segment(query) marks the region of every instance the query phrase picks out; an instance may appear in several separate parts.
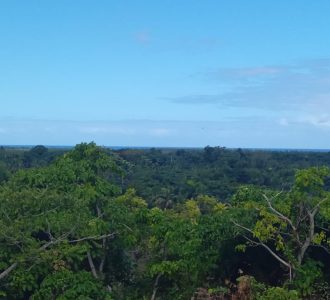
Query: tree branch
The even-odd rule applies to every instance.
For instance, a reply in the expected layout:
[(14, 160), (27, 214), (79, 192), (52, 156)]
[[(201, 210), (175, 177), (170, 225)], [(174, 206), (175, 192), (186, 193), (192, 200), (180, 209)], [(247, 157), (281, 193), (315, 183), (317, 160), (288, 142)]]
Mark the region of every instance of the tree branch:
[[(302, 245), (297, 228), (299, 228), (298, 227), (294, 225), (291, 219), (283, 214), (277, 210), (272, 206), (271, 201), (266, 195), (263, 195), (266, 200), (268, 204), (269, 209), (284, 221), (290, 226), (293, 232), (293, 234), (299, 246), (303, 246)], [(278, 192), (278, 194), (276, 196), (280, 194)], [(300, 220), (298, 223), (299, 224)]]
[(104, 266), (106, 258), (106, 246), (107, 240), (108, 239), (104, 238), (102, 240), (102, 247), (103, 253), (100, 264), (99, 265), (99, 272), (103, 273)]
[(312, 212), (311, 212), (307, 210), (307, 212), (309, 219), (309, 229), (308, 234), (303, 244), (300, 249), (297, 258), (300, 266), (304, 258), (306, 252), (308, 248), (311, 244), (313, 240), (314, 236), (315, 228), (315, 222), (314, 218), (317, 211), (315, 208), (314, 208)]
[(17, 267), (18, 263), (16, 262), (14, 263), (1, 273), (0, 274), (0, 280), (4, 278)]
[(156, 299), (156, 295), (158, 288), (158, 284), (159, 280), (162, 275), (163, 274), (159, 273), (156, 278), (154, 285), (153, 292), (151, 299), (151, 300), (155, 300)]
[(296, 233), (297, 228), (296, 228), (291, 220), (287, 217), (277, 210), (272, 206), (271, 201), (266, 195), (263, 195), (266, 200), (268, 204), (269, 209), (284, 221), (288, 224), (290, 225), (294, 232), (295, 231)]
[(94, 263), (90, 253), (90, 251), (88, 251), (87, 254), (88, 261), (93, 275), (94, 277), (94, 278), (98, 279), (98, 277)]
[[(43, 251), (50, 247), (50, 246), (58, 244), (64, 241), (71, 232), (72, 231), (69, 232), (64, 234), (58, 238), (57, 239), (53, 239), (41, 246), (38, 250), (38, 252)], [(98, 240), (106, 238), (112, 237), (117, 233), (113, 233), (109, 234), (105, 234), (100, 236), (89, 236), (78, 239), (66, 241), (69, 243), (75, 243), (88, 240)], [(0, 280), (4, 278), (8, 275), (18, 266), (18, 262), (15, 262), (9, 267), (1, 273), (0, 274)]]
[(78, 239), (73, 240), (69, 240), (68, 243), (74, 243), (83, 241), (88, 240), (98, 240), (106, 238), (109, 238), (114, 236), (118, 233), (113, 233), (109, 234), (105, 234), (100, 236), (89, 236)]
[(321, 200), (314, 208), (311, 213), (313, 216), (314, 217), (318, 211), (322, 203), (323, 203), (327, 200), (329, 199), (327, 198), (325, 198)]
[(317, 247), (318, 247), (322, 249), (330, 255), (330, 249), (329, 249), (323, 245), (314, 244), (310, 246)]
[[(291, 264), (283, 259), (277, 254), (268, 246), (258, 238), (258, 242), (252, 240), (244, 236), (242, 237), (246, 238), (249, 242), (253, 242), (252, 243), (263, 247), (275, 258), (281, 263), (289, 269), (291, 274), (292, 266)], [(247, 231), (253, 235), (254, 235), (253, 231), (250, 229), (240, 224), (239, 224), (232, 220), (233, 224)], [(290, 281), (291, 279), (291, 275), (290, 276)]]

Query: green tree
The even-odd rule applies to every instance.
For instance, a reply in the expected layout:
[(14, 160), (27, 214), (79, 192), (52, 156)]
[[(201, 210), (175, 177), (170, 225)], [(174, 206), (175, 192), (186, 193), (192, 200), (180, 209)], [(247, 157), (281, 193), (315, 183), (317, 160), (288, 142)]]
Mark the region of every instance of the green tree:
[[(190, 297), (198, 286), (204, 283), (208, 273), (212, 271), (219, 256), (219, 248), (221, 243), (228, 237), (225, 226), (231, 227), (229, 220), (226, 216), (227, 210), (226, 206), (217, 202), (214, 198), (206, 196), (201, 196), (196, 199), (188, 200), (176, 209), (168, 210), (161, 210), (158, 208), (153, 208), (150, 212), (149, 216), (150, 228), (150, 236), (148, 244), (148, 248), (151, 258), (148, 264), (149, 273), (153, 280), (153, 290), (151, 299), (156, 299), (156, 294), (161, 294), (164, 299), (185, 299)], [(203, 214), (200, 213), (202, 208)]]
[(328, 221), (330, 217), (330, 194), (325, 188), (325, 181), (330, 174), (329, 169), (324, 167), (320, 168), (313, 167), (313, 168), (297, 171), (293, 188), (288, 192), (267, 192), (261, 195), (259, 193), (255, 194), (256, 198), (247, 198), (243, 201), (236, 200), (237, 217), (232, 219), (237, 228), (239, 235), (244, 237), (246, 242), (244, 246), (239, 246), (243, 251), (246, 246), (261, 246), (267, 251), (282, 265), (289, 271), (289, 279), (292, 280), (298, 272), (304, 262), (308, 249), (313, 246), (321, 247), (328, 251), (329, 247), (329, 243), (326, 233), (327, 230), (323, 223)]
[[(77, 145), (74, 150), (66, 154), (48, 167), (20, 171), (6, 183), (0, 187), (0, 239), (1, 243), (0, 254), (0, 282), (3, 290), (8, 296), (21, 297), (13, 292), (18, 291), (27, 293), (37, 288), (37, 282), (43, 279), (45, 275), (60, 270), (77, 270), (83, 262), (87, 262), (90, 270), (95, 279), (102, 279), (107, 245), (118, 233), (111, 228), (109, 221), (105, 217), (112, 198), (118, 193), (118, 188), (109, 182), (105, 176), (110, 172), (118, 172), (112, 158), (101, 148), (92, 143)], [(94, 249), (99, 249), (100, 254), (96, 262), (93, 257)]]

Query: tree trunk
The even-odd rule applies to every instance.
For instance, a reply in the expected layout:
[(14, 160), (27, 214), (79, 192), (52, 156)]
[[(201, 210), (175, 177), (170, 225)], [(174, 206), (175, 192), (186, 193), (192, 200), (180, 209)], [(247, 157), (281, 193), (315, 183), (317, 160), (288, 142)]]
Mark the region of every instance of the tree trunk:
[(88, 261), (93, 275), (97, 280), (98, 278), (98, 277), (95, 266), (93, 260), (89, 251), (88, 250), (87, 255)]
[(153, 292), (151, 299), (151, 300), (155, 300), (156, 299), (156, 295), (158, 288), (158, 283), (161, 276), (161, 274), (159, 273), (156, 278), (154, 285)]

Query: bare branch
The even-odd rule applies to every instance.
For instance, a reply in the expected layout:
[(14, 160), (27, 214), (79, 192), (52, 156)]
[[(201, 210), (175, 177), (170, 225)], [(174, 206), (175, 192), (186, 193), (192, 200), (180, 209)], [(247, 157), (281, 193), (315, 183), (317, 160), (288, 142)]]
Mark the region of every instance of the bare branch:
[(94, 278), (98, 279), (98, 277), (94, 263), (90, 253), (90, 251), (88, 251), (87, 254), (88, 261), (93, 275), (94, 277)]
[(244, 239), (245, 239), (253, 245), (256, 246), (260, 246), (260, 243), (257, 242), (249, 238), (245, 235), (243, 235)]
[(322, 249), (330, 255), (330, 249), (329, 249), (323, 245), (314, 244), (310, 246), (317, 247), (318, 247)]
[(51, 232), (50, 225), (48, 219), (46, 218), (47, 227), (47, 231), (46, 231), (49, 237), (49, 238), (51, 241), (55, 239), (54, 238)]
[(323, 203), (330, 198), (325, 198), (323, 199), (315, 206), (311, 212), (311, 213), (313, 216), (314, 217), (318, 211), (322, 203)]
[(59, 205), (51, 209), (47, 210), (44, 211), (38, 214), (32, 215), (24, 215), (20, 217), (22, 218), (33, 218), (48, 214), (49, 213), (57, 210), (62, 206), (64, 205)]
[(266, 195), (263, 195), (268, 204), (269, 209), (279, 217), (288, 224), (290, 225), (294, 232), (295, 231), (298, 229), (293, 225), (293, 222), (287, 217), (277, 210), (272, 206), (271, 201)]
[(122, 223), (121, 225), (122, 225), (128, 229), (129, 231), (133, 232), (133, 229), (128, 226), (127, 225)]
[[(70, 235), (72, 230), (71, 231), (62, 235), (58, 238), (57, 239), (53, 239), (41, 246), (38, 250), (38, 252), (43, 251), (50, 247), (50, 246), (58, 244), (64, 241)], [(106, 238), (112, 237), (117, 233), (113, 233), (109, 234), (105, 234), (100, 236), (89, 236), (78, 239), (66, 241), (69, 243), (75, 243), (88, 240), (98, 240)], [(18, 263), (19, 262), (15, 262), (9, 267), (1, 273), (0, 274), (0, 280), (2, 279), (8, 275), (17, 267)]]
[[(291, 219), (280, 212), (273, 207), (270, 199), (265, 195), (263, 195), (266, 200), (268, 204), (269, 209), (274, 213), (282, 220), (286, 222), (291, 228), (298, 244), (301, 246), (302, 244), (300, 240), (299, 234), (297, 228), (293, 223)], [(280, 194), (281, 192), (276, 195), (276, 196)]]
[(151, 300), (155, 300), (156, 298), (156, 292), (157, 294), (159, 280), (162, 275), (163, 274), (159, 273), (156, 278), (154, 285), (153, 292), (151, 299)]
[(307, 236), (302, 246), (301, 247), (297, 257), (299, 265), (301, 264), (304, 258), (304, 256), (307, 250), (311, 244), (313, 240), (315, 231), (315, 220), (314, 220), (317, 210), (312, 210), (314, 211), (310, 212), (307, 210), (307, 212), (309, 219), (309, 231)]
[(106, 246), (107, 240), (108, 239), (104, 238), (102, 240), (102, 245), (103, 253), (100, 264), (99, 265), (99, 272), (101, 272), (102, 274), (103, 271), (106, 258)]
[[(259, 242), (254, 241), (246, 237), (245, 237), (247, 240), (255, 244), (259, 245), (263, 247), (275, 258), (281, 263), (291, 270), (292, 269), (292, 265), (288, 262), (283, 259), (277, 254), (268, 246), (263, 242), (259, 239), (258, 240)], [(252, 234), (253, 234), (253, 231), (250, 229), (240, 224), (239, 224), (232, 220), (233, 223), (237, 226), (247, 231)]]
[(69, 240), (68, 243), (74, 243), (83, 241), (88, 240), (98, 240), (106, 238), (114, 237), (116, 234), (117, 233), (113, 233), (109, 234), (105, 234), (100, 236), (89, 236), (78, 239), (73, 240)]
[(280, 262), (291, 270), (292, 269), (292, 265), (284, 260), (278, 255), (269, 247), (264, 243), (262, 242), (260, 242), (260, 245), (266, 249), (270, 254)]
[(245, 230), (249, 232), (253, 235), (254, 234), (252, 230), (238, 223), (237, 223), (233, 220), (231, 220), (232, 223), (238, 227), (240, 227), (240, 228)]
[(16, 262), (11, 265), (5, 270), (1, 273), (0, 274), (0, 280), (4, 278), (5, 277), (17, 267), (18, 263)]
[(328, 232), (330, 232), (330, 230), (324, 227), (316, 225), (316, 227), (317, 227), (322, 230)]

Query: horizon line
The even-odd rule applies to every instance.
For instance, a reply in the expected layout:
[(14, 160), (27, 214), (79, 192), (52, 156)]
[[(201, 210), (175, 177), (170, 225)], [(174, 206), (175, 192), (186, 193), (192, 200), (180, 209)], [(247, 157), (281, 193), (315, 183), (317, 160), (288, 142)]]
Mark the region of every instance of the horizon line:
[[(215, 146), (205, 145), (207, 146), (127, 146), (111, 145), (113, 146), (107, 145), (97, 145), (98, 146), (114, 150), (133, 149), (139, 149), (143, 150), (152, 149), (177, 149), (198, 150), (203, 149), (207, 147), (216, 148), (218, 147), (229, 150), (237, 150), (239, 149), (253, 151), (292, 151), (305, 152), (303, 151), (310, 152), (330, 152), (330, 148), (298, 148), (288, 147), (290, 148), (282, 147), (229, 147), (217, 145)], [(26, 145), (22, 144), (6, 144), (0, 145), (0, 147), (7, 148), (14, 148), (31, 149), (37, 146), (43, 146), (47, 148), (60, 149), (70, 149), (74, 147), (79, 144), (65, 145), (58, 145), (36, 144), (30, 144)]]

